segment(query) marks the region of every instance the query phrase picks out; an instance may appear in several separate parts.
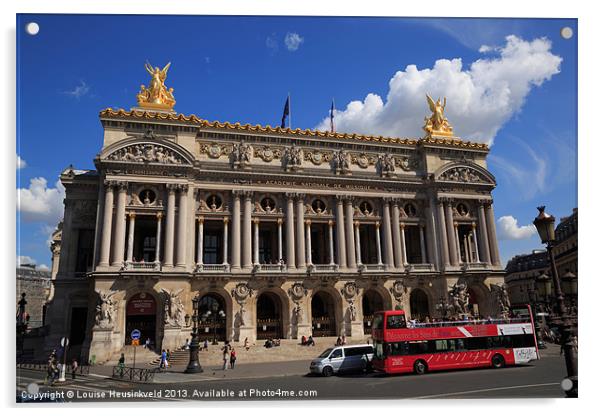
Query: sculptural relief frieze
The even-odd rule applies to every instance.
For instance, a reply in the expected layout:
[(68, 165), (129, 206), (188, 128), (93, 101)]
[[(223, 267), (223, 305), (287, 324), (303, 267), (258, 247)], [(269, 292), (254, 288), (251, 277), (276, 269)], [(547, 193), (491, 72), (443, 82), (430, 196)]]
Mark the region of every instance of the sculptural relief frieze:
[(180, 298), (180, 294), (184, 291), (181, 289), (172, 291), (162, 288), (162, 292), (164, 296), (164, 323), (169, 326), (179, 327), (183, 327), (185, 325), (184, 306)]
[(181, 164), (186, 163), (186, 160), (180, 155), (174, 151), (160, 145), (148, 143), (141, 143), (124, 147), (113, 152), (106, 157), (107, 160), (128, 162), (149, 163), (176, 164)]
[(96, 292), (98, 296), (95, 312), (95, 326), (102, 329), (111, 329), (114, 327), (116, 320), (116, 315), (118, 303), (114, 296), (118, 292), (111, 290), (101, 290)]
[(263, 161), (268, 163), (274, 160), (280, 160), (282, 156), (282, 148), (269, 146), (265, 146), (259, 149), (255, 149), (254, 153), (254, 157), (261, 158)]
[(455, 182), (476, 183), (490, 183), (490, 181), (483, 175), (475, 169), (468, 167), (456, 167), (445, 171), (439, 176), (439, 180)]

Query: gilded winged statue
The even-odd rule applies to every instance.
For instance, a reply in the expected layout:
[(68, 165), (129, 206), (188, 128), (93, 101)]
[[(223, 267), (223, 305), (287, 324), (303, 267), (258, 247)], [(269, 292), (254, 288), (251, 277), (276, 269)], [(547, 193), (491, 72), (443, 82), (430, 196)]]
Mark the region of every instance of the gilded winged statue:
[(446, 106), (446, 97), (444, 97), (443, 104), (440, 98), (435, 102), (429, 94), (426, 94), (427, 101), (432, 114), (430, 117), (425, 117), (425, 124), (422, 128), (429, 134), (451, 136), (453, 133), (453, 129), (444, 115), (444, 111)]
[(170, 109), (175, 105), (175, 100), (173, 94), (173, 88), (168, 89), (165, 85), (165, 81), (167, 77), (167, 73), (170, 67), (171, 63), (168, 63), (162, 70), (158, 67), (153, 67), (150, 63), (146, 62), (145, 67), (151, 78), (148, 88), (145, 85), (141, 85), (141, 89), (137, 96), (138, 103), (140, 107), (145, 108)]

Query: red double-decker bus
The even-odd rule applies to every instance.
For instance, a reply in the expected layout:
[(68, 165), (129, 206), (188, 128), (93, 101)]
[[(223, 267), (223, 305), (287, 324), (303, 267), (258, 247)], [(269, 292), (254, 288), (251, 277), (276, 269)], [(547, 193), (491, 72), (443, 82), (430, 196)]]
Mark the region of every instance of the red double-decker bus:
[(514, 309), (511, 315), (517, 317), (509, 319), (480, 320), (440, 322), (426, 324), (406, 322), (404, 310), (378, 312), (374, 315), (372, 334), (375, 350), (372, 366), (374, 370), (391, 374), (413, 372), (417, 374), (423, 374), (429, 371), (485, 367), (499, 368), (508, 365), (523, 364), (539, 358), (531, 308), (527, 305), (518, 309)]

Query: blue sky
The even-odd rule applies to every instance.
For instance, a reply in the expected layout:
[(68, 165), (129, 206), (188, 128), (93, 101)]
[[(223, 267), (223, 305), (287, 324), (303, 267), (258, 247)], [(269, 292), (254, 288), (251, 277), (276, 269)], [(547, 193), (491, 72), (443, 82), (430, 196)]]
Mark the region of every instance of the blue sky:
[[(448, 115), (457, 132), (492, 144), (488, 166), (499, 182), (494, 197), (502, 259), (540, 247), (539, 241), (530, 229), (512, 227), (514, 218), (519, 227), (530, 224), (540, 203), (559, 218), (568, 215), (577, 204), (577, 20), (523, 19), (439, 19), (365, 18), (50, 15), (19, 15), (17, 19), (17, 81), (18, 85), (17, 154), (25, 163), (16, 173), (21, 202), (18, 208), (19, 236), (16, 255), (28, 256), (39, 264), (51, 265), (47, 239), (60, 212), (61, 190), (55, 188), (59, 172), (71, 163), (77, 168), (90, 169), (102, 143), (102, 131), (97, 112), (106, 107), (132, 108), (139, 85), (149, 80), (143, 65), (146, 60), (157, 66), (172, 61), (167, 84), (175, 89), (176, 111), (212, 120), (278, 125), (287, 93), (292, 94), (292, 127), (315, 128), (327, 117), (332, 97), (337, 101), (337, 128), (385, 134), (389, 132), (419, 136), (423, 117), (428, 111), (423, 97), (419, 103), (407, 91), (442, 93), (453, 87), (448, 99)], [(39, 23), (40, 31), (35, 37), (25, 33), (24, 27), (30, 20)], [(477, 90), (485, 85), (481, 99), (475, 99), (474, 89), (462, 89), (468, 76)], [(487, 97), (502, 97), (509, 91), (510, 103), (502, 106), (498, 100), (487, 106)], [(570, 40), (560, 37), (561, 27), (572, 27), (574, 35)], [(376, 108), (378, 114), (371, 120), (366, 111)], [(407, 66), (416, 65), (417, 74)]]

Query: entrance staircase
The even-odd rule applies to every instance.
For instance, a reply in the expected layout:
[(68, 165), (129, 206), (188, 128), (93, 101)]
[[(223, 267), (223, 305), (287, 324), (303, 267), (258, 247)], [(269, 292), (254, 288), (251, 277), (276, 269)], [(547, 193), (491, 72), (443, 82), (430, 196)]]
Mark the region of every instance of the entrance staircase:
[[(190, 358), (190, 354), (189, 350), (181, 349), (177, 350), (171, 351), (170, 352), (169, 366), (174, 366), (187, 365)], [(153, 366), (159, 366), (160, 362), (160, 354), (149, 363)]]
[(117, 365), (122, 352), (125, 357), (125, 365), (129, 367), (133, 365), (134, 361), (134, 348), (136, 348), (135, 357), (136, 367), (146, 365), (150, 362), (159, 357), (159, 354), (152, 350), (147, 349), (142, 346), (135, 347), (130, 345), (126, 345), (128, 346), (124, 346), (122, 350), (116, 353), (105, 363), (99, 363), (97, 364), (112, 365)]

